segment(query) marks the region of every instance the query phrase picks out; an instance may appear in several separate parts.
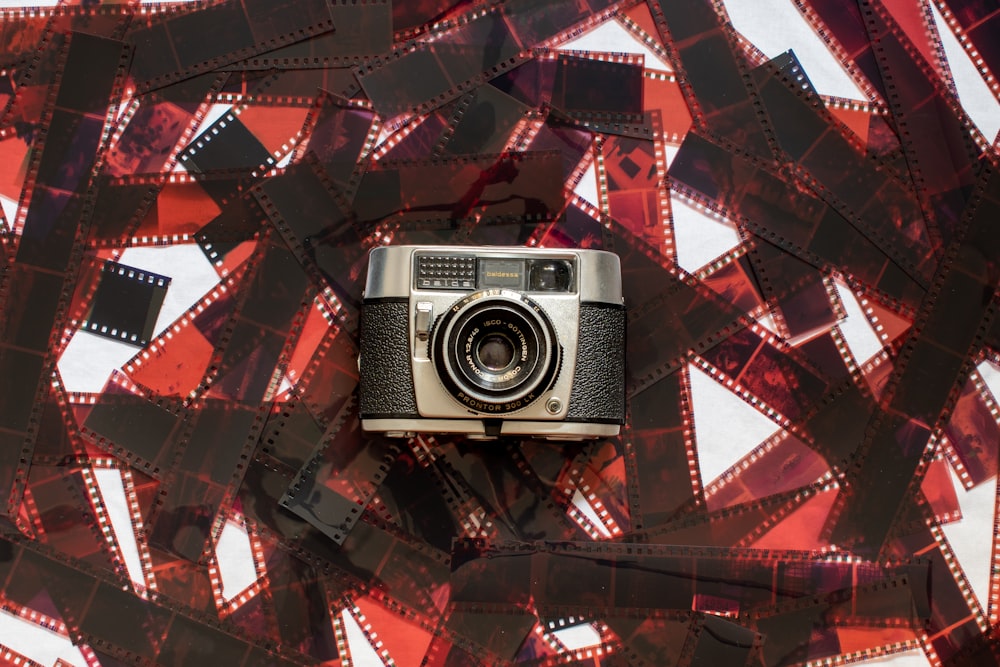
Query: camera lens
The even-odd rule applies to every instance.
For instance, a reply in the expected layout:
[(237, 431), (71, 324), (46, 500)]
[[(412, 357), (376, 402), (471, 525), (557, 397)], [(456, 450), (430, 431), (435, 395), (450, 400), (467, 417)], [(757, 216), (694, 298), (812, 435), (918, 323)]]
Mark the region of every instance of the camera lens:
[(505, 335), (493, 333), (483, 337), (477, 348), (477, 361), (488, 370), (495, 371), (501, 371), (509, 367), (514, 359), (515, 351), (513, 344)]
[(432, 336), (431, 355), (439, 378), (444, 386), (455, 399), (477, 412), (497, 414), (519, 410), (534, 401), (551, 385), (560, 365), (560, 351), (555, 332), (543, 310), (522, 294), (510, 292), (499, 295), (499, 290), (487, 290), (466, 297), (451, 307), (436, 325)]

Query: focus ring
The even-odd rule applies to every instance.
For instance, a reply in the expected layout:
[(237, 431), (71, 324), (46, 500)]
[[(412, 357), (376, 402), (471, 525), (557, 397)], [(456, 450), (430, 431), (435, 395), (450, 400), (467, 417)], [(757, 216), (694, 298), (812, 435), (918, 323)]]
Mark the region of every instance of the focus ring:
[[(537, 400), (551, 385), (561, 365), (560, 348), (555, 330), (544, 311), (533, 301), (521, 293), (499, 289), (488, 289), (468, 295), (452, 305), (434, 325), (432, 333), (431, 356), (438, 378), (449, 394), (462, 405), (474, 412), (501, 415), (521, 410)], [(499, 368), (482, 358), (483, 344), (492, 337), (502, 337), (509, 342), (515, 354)]]

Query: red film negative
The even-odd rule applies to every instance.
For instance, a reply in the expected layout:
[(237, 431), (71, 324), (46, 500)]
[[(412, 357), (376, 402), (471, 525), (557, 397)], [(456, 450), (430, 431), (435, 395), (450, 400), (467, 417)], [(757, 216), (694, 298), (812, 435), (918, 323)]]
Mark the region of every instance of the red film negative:
[(277, 68), (326, 68), (355, 65), (360, 60), (369, 58), (390, 50), (393, 42), (393, 6), (385, 0), (360, 4), (339, 0), (328, 5), (334, 29), (280, 48), (266, 51), (228, 65), (222, 69), (235, 70), (245, 69), (262, 70)]
[(337, 543), (342, 543), (352, 526), (359, 518), (364, 507), (368, 504), (399, 452), (399, 446), (388, 439), (383, 439), (380, 446), (374, 446), (362, 437), (356, 414), (356, 406), (349, 402), (341, 414), (322, 438), (312, 456), (301, 469), (281, 502), (283, 506), (306, 520)]
[[(250, 1), (232, 0), (211, 5), (196, 11), (180, 11), (159, 16), (150, 16), (132, 23), (125, 37), (128, 43), (139, 46), (132, 72), (137, 88), (145, 91), (296, 41), (304, 36), (327, 32), (334, 27), (331, 13), (326, 3), (314, 2), (293, 7), (282, 5), (260, 5)], [(221, 23), (228, 27), (222, 34), (214, 28)]]
[(497, 519), (477, 497), (474, 491), (436, 450), (437, 443), (431, 438), (420, 437), (411, 441), (410, 448), (401, 452), (379, 490), (377, 497), (370, 507), (372, 512), (407, 533), (443, 551), (448, 550), (456, 537), (492, 537), (498, 533)]
[[(32, 417), (32, 403), (47, 391), (53, 360), (45, 353), (51, 331), (59, 331), (68, 304), (61, 276), (62, 271), (74, 272), (80, 261), (79, 253), (91, 209), (86, 187), (101, 159), (101, 147), (119, 93), (126, 50), (121, 43), (80, 33), (72, 36), (69, 44), (60, 54), (61, 61), (74, 63), (71, 68), (61, 72), (57, 93), (43, 115), (50, 126), (38, 154), (32, 161), (24, 217), (14, 223), (22, 230), (3, 288), (5, 310), (2, 362), (9, 376), (20, 378), (4, 402), (2, 426), (5, 430), (6, 450), (14, 459), (3, 462), (3, 489), (7, 502), (6, 515), (16, 514), (26, 470), (19, 468), (28, 462), (37, 431), (37, 419)], [(86, 62), (77, 59), (81, 52), (91, 52), (94, 57)], [(82, 79), (90, 79), (89, 87), (81, 87)]]
[(970, 376), (954, 406), (953, 413), (945, 430), (953, 457), (953, 463), (964, 485), (969, 488), (991, 480), (997, 468), (998, 450), (990, 444), (997, 440), (993, 434), (997, 427), (997, 409), (994, 397), (984, 383), (980, 375), (974, 372)]
[[(982, 294), (992, 295), (995, 284), (991, 262), (980, 258), (991, 257), (987, 238), (990, 220), (997, 205), (995, 191), (998, 181), (994, 169), (987, 167), (980, 178), (977, 202), (968, 212), (958, 241), (949, 246), (948, 262), (937, 272), (933, 294), (943, 290), (952, 297), (925, 301), (913, 333), (908, 338), (890, 381), (891, 393), (882, 399), (890, 412), (881, 419), (876, 431), (866, 438), (863, 462), (847, 500), (847, 509), (839, 518), (833, 536), (836, 541), (859, 540), (870, 549), (881, 544), (913, 481), (911, 473), (920, 479), (920, 458), (928, 443), (932, 445), (931, 430), (953, 406), (970, 370), (969, 352), (980, 340), (995, 308), (992, 299), (984, 300)], [(892, 493), (883, 485), (880, 496), (885, 503), (883, 512), (868, 512), (863, 519), (857, 513), (867, 479), (872, 479), (873, 467), (904, 471), (896, 478)], [(967, 295), (965, 299), (956, 298), (959, 293)]]
[(690, 401), (682, 373), (676, 373), (665, 378), (631, 400), (631, 428), (625, 433), (626, 443), (625, 456), (632, 523), (636, 529), (650, 529), (664, 522), (679, 512), (681, 508), (699, 501), (702, 496), (702, 483), (698, 469), (691, 428)]
[[(686, 137), (680, 153), (671, 166), (670, 175), (677, 184), (699, 193), (710, 201), (719, 201), (724, 210), (743, 218), (752, 232), (819, 268), (837, 268), (863, 283), (885, 294), (891, 302), (898, 302), (914, 310), (923, 294), (922, 288), (906, 270), (911, 265), (903, 258), (896, 258), (896, 248), (883, 248), (860, 232), (838, 213), (823, 202), (791, 187), (765, 169), (692, 133)], [(740, 167), (733, 171), (734, 160)]]

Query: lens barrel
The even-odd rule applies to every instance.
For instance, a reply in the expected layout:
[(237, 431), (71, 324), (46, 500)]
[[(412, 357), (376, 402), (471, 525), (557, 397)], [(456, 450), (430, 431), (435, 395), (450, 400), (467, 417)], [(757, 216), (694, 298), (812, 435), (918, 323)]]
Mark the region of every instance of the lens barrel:
[(520, 293), (497, 289), (488, 289), (467, 296), (452, 306), (433, 328), (431, 354), (438, 376), (445, 388), (455, 399), (472, 410), (490, 414), (502, 414), (522, 409), (531, 403), (550, 387), (560, 367), (560, 350), (555, 331), (544, 311), (528, 297)]

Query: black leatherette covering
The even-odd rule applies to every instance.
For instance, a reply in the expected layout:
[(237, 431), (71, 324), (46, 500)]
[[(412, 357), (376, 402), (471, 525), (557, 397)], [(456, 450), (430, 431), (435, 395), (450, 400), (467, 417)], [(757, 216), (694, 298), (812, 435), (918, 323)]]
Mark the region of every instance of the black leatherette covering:
[(361, 418), (418, 416), (417, 412), (408, 341), (408, 302), (379, 301), (365, 304), (362, 310), (360, 325), (360, 347), (361, 359), (359, 389), (360, 412)]

